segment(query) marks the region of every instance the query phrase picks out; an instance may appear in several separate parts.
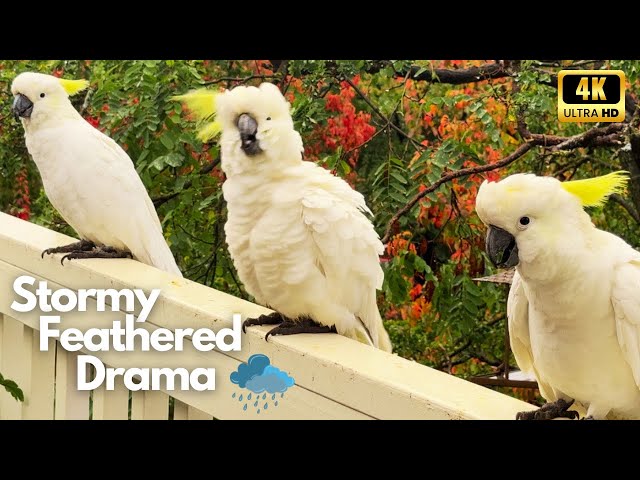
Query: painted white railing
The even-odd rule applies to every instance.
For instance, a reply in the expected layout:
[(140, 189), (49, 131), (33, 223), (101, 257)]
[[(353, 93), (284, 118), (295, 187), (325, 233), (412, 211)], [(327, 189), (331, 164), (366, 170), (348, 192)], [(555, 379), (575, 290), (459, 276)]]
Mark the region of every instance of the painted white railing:
[[(116, 288), (163, 289), (150, 318), (143, 325), (150, 331), (160, 327), (172, 329), (182, 327), (218, 329), (231, 326), (232, 313), (241, 313), (242, 319), (268, 312), (265, 308), (187, 280), (180, 279), (133, 260), (76, 260), (60, 265), (60, 255), (41, 257), (43, 249), (75, 241), (70, 238), (39, 226), (0, 213), (0, 373), (18, 383), (25, 393), (25, 402), (19, 403), (0, 387), (0, 419), (88, 419), (90, 415), (95, 419), (167, 419), (169, 415), (169, 392), (174, 398), (173, 419), (513, 419), (518, 411), (533, 409), (531, 405), (405, 359), (379, 351), (338, 335), (298, 335), (263, 339), (268, 327), (250, 328), (242, 338), (242, 350), (223, 353), (217, 350), (205, 353), (189, 348), (181, 352), (91, 352), (110, 367), (216, 367), (216, 390), (201, 392), (190, 390), (130, 392), (120, 382), (112, 392), (100, 387), (92, 392), (76, 390), (77, 353), (66, 352), (55, 340), (50, 340), (49, 351), (39, 351), (39, 312), (17, 313), (9, 308), (17, 298), (12, 286), (17, 276), (28, 275), (48, 282), (51, 288)], [(239, 394), (238, 387), (229, 381), (229, 375), (254, 353), (266, 354), (273, 364), (291, 375), (296, 381), (278, 407), (259, 413), (251, 408), (244, 410), (233, 393)], [(63, 313), (61, 327), (110, 328), (114, 319), (114, 312)]]

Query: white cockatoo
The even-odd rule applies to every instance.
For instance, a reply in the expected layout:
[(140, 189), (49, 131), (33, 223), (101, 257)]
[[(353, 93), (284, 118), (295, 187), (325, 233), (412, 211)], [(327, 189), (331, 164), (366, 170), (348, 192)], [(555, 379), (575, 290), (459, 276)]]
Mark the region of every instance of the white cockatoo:
[(62, 260), (78, 258), (121, 258), (129, 256), (170, 273), (181, 276), (173, 256), (164, 238), (161, 225), (153, 204), (127, 153), (113, 140), (90, 125), (73, 107), (68, 97), (86, 88), (89, 83), (85, 80), (66, 80), (39, 73), (25, 72), (15, 77), (11, 89), (14, 99), (12, 109), (16, 117), (21, 119), (25, 132), (26, 146), (40, 173), (46, 194), (51, 203), (81, 238), (80, 242), (66, 246), (47, 249), (43, 254), (66, 253)]
[(487, 254), (497, 266), (515, 266), (516, 270), (509, 293), (507, 311), (511, 346), (520, 370), (533, 374), (537, 380), (542, 396), (549, 402), (538, 411), (520, 413), (518, 419), (540, 419), (562, 417), (577, 418), (577, 412), (568, 409), (574, 401), (587, 410), (587, 418), (599, 419), (610, 418), (640, 419), (640, 253), (617, 236), (596, 228), (583, 207), (601, 205), (609, 194), (622, 192), (627, 180), (624, 172), (615, 172), (598, 178), (564, 182), (551, 177), (541, 177), (530, 174), (516, 174), (497, 182), (482, 184), (477, 195), (476, 209), (480, 218), (488, 227), (486, 242)]
[(216, 122), (204, 126), (200, 133), (203, 140), (221, 130), (221, 166), (227, 176), (222, 189), (229, 210), (225, 231), (230, 254), (243, 284), (256, 301), (275, 310), (275, 314), (245, 321), (245, 326), (280, 323), (268, 335), (334, 331), (389, 352), (392, 346), (377, 307), (376, 290), (382, 287), (383, 275), (379, 260), (383, 245), (365, 213), (371, 214), (362, 195), (340, 178), (314, 163), (302, 160), (303, 143), (293, 124), (289, 104), (275, 85), (263, 82), (259, 88), (240, 86), (217, 95), (202, 89), (180, 97), (201, 118), (216, 114)]

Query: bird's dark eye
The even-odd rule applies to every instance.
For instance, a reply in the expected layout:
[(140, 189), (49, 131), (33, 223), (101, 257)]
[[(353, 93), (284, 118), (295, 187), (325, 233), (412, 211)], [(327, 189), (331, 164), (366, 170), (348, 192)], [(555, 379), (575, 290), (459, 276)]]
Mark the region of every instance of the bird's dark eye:
[(267, 117), (266, 120), (269, 121), (271, 120), (271, 117)]
[(519, 220), (520, 225), (525, 226), (529, 224), (530, 222), (530, 218), (526, 216), (522, 217)]
[(40, 98), (44, 98), (45, 97), (45, 93), (41, 93), (40, 96)]

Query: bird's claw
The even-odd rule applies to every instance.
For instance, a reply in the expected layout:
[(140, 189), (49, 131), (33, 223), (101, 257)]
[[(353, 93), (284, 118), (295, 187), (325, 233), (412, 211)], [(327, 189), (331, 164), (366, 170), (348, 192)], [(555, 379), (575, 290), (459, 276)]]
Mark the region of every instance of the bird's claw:
[(72, 244), (56, 247), (49, 248), (44, 250), (41, 254), (41, 258), (43, 259), (45, 255), (49, 255), (59, 253), (64, 253), (85, 252), (93, 250), (96, 246), (93, 242), (86, 240), (81, 240)]
[(304, 333), (337, 333), (335, 325), (329, 326), (321, 325), (309, 318), (306, 318), (301, 320), (295, 321), (289, 320), (282, 323), (268, 332), (265, 337), (265, 341), (268, 341), (269, 336), (274, 335), (290, 335)]
[(273, 312), (267, 315), (261, 315), (256, 318), (250, 318), (245, 320), (242, 325), (243, 333), (246, 333), (246, 327), (261, 325), (278, 325), (266, 333), (265, 340), (267, 342), (270, 335), (289, 335), (303, 333), (337, 333), (336, 326), (331, 327), (319, 324), (310, 318), (307, 317), (296, 320), (290, 319), (277, 312)]
[(557, 418), (562, 418), (577, 419), (579, 416), (578, 412), (572, 410), (568, 410), (573, 404), (575, 400), (568, 401), (560, 399), (555, 402), (547, 403), (538, 409), (539, 410), (518, 412), (516, 416), (516, 420), (551, 420)]
[(105, 246), (96, 247), (89, 251), (85, 250), (73, 251), (65, 255), (61, 259), (61, 265), (64, 265), (65, 260), (100, 258), (133, 258), (132, 252), (126, 251), (122, 251), (113, 247)]
[(283, 323), (284, 319), (280, 313), (276, 312), (273, 312), (267, 315), (263, 314), (256, 318), (249, 318), (244, 321), (242, 327), (243, 333), (247, 334), (246, 333), (246, 327), (264, 325), (273, 325)]

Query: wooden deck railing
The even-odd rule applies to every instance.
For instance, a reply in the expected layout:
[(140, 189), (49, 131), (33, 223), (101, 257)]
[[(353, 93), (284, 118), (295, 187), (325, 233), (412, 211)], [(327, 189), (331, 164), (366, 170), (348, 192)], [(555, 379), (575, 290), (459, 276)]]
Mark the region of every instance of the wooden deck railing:
[[(112, 392), (101, 387), (91, 392), (76, 390), (77, 353), (66, 352), (55, 340), (50, 340), (49, 351), (40, 351), (38, 330), (41, 312), (18, 313), (9, 308), (16, 297), (12, 285), (17, 276), (29, 275), (39, 280), (46, 280), (52, 288), (116, 288), (163, 289), (153, 312), (144, 325), (147, 329), (188, 327), (218, 329), (231, 326), (232, 315), (239, 312), (243, 318), (269, 312), (265, 308), (190, 281), (176, 278), (159, 270), (132, 260), (76, 260), (61, 266), (59, 256), (40, 257), (45, 248), (70, 243), (73, 239), (36, 225), (0, 213), (0, 373), (18, 383), (25, 393), (25, 402), (19, 403), (0, 387), (0, 419), (89, 419), (169, 419), (170, 394), (173, 398), (172, 418), (177, 419), (513, 419), (518, 411), (532, 409), (531, 405), (405, 359), (379, 351), (338, 335), (301, 335), (263, 339), (268, 327), (250, 328), (242, 338), (242, 351), (221, 352), (217, 349), (206, 353), (187, 348), (182, 352), (91, 352), (111, 367), (216, 367), (216, 390), (201, 392), (189, 390), (130, 392), (120, 382)], [(253, 408), (243, 410), (234, 395), (239, 388), (229, 381), (229, 375), (254, 353), (263, 353), (271, 359), (272, 364), (289, 373), (296, 381), (278, 407), (259, 413)], [(115, 313), (64, 313), (61, 327), (111, 328)]]

